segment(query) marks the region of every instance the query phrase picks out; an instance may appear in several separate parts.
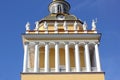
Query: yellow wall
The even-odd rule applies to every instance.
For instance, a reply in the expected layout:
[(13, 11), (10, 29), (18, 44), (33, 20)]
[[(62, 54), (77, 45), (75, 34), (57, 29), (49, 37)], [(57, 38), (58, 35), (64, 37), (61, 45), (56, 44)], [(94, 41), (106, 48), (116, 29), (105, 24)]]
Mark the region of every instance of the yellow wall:
[(71, 67), (75, 67), (75, 62), (74, 49), (73, 48), (69, 48), (70, 58), (70, 65)]
[(40, 47), (40, 64), (39, 62), (40, 68), (44, 68), (44, 63), (45, 57), (44, 59), (45, 55), (44, 56), (45, 52), (45, 47)]
[(85, 63), (84, 54), (84, 47), (80, 46), (79, 48), (80, 52), (80, 57), (81, 67), (85, 67)]
[(60, 48), (59, 51), (60, 55), (59, 53), (60, 57), (60, 65), (65, 65), (65, 50), (62, 48)]
[(50, 48), (49, 53), (49, 60), (50, 64), (49, 62), (50, 68), (55, 68), (55, 49), (54, 48)]
[[(54, 25), (48, 25), (48, 30), (54, 30)], [(74, 25), (69, 25), (68, 28), (68, 30), (74, 30)], [(58, 28), (59, 29), (64, 29), (63, 25), (59, 25)], [(79, 25), (78, 28), (78, 30), (82, 30), (82, 26)], [(38, 29), (41, 30), (45, 30), (43, 26), (42, 26)]]
[(104, 73), (81, 73), (79, 74), (21, 74), (21, 80), (104, 80)]
[[(50, 48), (49, 53), (49, 61), (50, 65), (49, 63), (50, 67), (50, 68), (54, 68), (55, 66), (55, 49), (54, 48)], [(40, 63), (40, 68), (44, 68), (44, 63), (45, 57), (44, 59), (45, 55), (45, 47), (40, 47), (39, 51), (40, 49), (40, 61), (39, 65)], [(75, 67), (75, 53), (74, 55), (75, 51), (74, 53), (74, 48), (69, 48), (70, 58), (70, 65), (71, 67)], [(61, 66), (65, 65), (65, 52), (64, 48), (60, 48), (59, 51), (60, 55), (59, 53), (60, 59), (60, 65), (63, 65)], [(80, 49), (80, 57), (81, 67), (85, 67), (84, 56), (84, 48), (82, 46), (78, 49)], [(34, 53), (30, 53), (30, 65), (32, 69), (34, 66)]]

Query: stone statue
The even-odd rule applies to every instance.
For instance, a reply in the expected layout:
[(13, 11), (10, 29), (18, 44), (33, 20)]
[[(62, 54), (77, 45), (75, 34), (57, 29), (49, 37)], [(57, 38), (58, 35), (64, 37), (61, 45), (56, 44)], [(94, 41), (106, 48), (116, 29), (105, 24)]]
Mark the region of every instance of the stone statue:
[(65, 31), (68, 30), (68, 29), (66, 21), (65, 20), (63, 26)]
[(25, 28), (26, 26), (26, 30), (30, 30), (30, 24), (31, 23), (27, 22)]
[(55, 20), (54, 28), (57, 32), (58, 29), (58, 24)]
[(48, 25), (46, 21), (44, 23), (44, 29), (48, 29)]
[(39, 26), (39, 21), (36, 21), (35, 23), (36, 25), (35, 30), (38, 30)]
[(87, 25), (86, 21), (84, 21), (83, 26), (83, 30), (87, 30)]
[(77, 30), (77, 22), (75, 20), (74, 26), (74, 30)]
[(92, 20), (92, 30), (96, 30), (96, 26), (97, 20), (95, 21), (96, 20)]

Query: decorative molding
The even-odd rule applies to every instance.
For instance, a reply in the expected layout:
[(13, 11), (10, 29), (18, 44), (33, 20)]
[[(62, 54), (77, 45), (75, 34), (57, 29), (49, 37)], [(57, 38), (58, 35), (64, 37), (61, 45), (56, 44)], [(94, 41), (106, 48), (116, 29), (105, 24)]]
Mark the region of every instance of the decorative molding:
[(29, 42), (24, 42), (25, 45), (29, 45)]
[(53, 75), (64, 74), (81, 74), (79, 75), (84, 74), (105, 74), (105, 72), (52, 72), (44, 73), (46, 72), (34, 73), (29, 73), (25, 72), (27, 73), (20, 73), (23, 75), (36, 75), (34, 74), (41, 75), (45, 75), (49, 74)]
[(49, 34), (51, 35), (45, 34), (23, 34), (22, 37), (27, 40), (33, 40), (31, 39), (36, 40), (100, 40), (101, 36), (101, 34)]

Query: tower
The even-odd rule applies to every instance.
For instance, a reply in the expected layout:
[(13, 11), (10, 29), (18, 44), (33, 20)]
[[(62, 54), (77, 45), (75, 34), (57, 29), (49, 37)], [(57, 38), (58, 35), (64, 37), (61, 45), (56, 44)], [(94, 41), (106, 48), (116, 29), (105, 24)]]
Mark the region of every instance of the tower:
[(91, 30), (87, 30), (87, 23), (80, 20), (75, 16), (70, 14), (69, 15), (70, 5), (67, 1), (63, 0), (54, 0), (50, 3), (49, 8), (50, 14), (46, 17), (39, 21), (35, 21), (35, 29), (33, 30), (30, 29), (30, 23), (26, 23), (26, 31), (22, 36), (24, 48), (23, 70), (21, 74), (21, 80), (89, 80), (104, 80), (104, 73), (101, 69), (101, 65), (100, 61), (99, 50), (98, 46), (100, 42), (101, 34), (97, 32), (96, 27), (96, 22), (94, 19), (92, 22), (92, 28)]

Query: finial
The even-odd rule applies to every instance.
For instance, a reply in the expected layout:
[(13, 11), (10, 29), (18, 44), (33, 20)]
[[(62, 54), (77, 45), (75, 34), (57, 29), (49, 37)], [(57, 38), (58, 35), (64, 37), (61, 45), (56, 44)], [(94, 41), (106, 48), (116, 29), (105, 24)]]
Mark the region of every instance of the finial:
[(92, 21), (92, 30), (96, 30), (96, 29), (97, 17), (95, 22), (94, 18)]
[(26, 30), (30, 30), (30, 24), (31, 23), (27, 22), (25, 28), (26, 26)]

